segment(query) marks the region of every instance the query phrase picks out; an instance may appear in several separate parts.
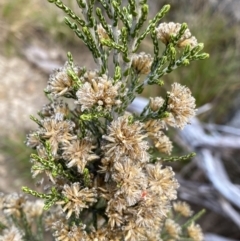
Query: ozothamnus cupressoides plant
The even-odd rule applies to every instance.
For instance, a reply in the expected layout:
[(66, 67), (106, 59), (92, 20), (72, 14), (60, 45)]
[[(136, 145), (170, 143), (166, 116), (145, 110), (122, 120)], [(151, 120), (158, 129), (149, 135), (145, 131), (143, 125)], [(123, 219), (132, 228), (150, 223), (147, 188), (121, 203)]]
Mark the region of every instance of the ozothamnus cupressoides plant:
[[(182, 240), (203, 241), (201, 229), (195, 222), (201, 213), (193, 216), (188, 204), (181, 202), (173, 202), (177, 197), (178, 183), (171, 168), (165, 161), (185, 160), (193, 154), (177, 157), (171, 156), (172, 143), (166, 134), (168, 126), (176, 128), (183, 128), (195, 114), (195, 101), (188, 88), (178, 83), (174, 83), (164, 97), (151, 98), (140, 114), (128, 112), (128, 108), (136, 97), (149, 85), (163, 86), (163, 77), (179, 67), (189, 65), (191, 61), (205, 59), (209, 55), (201, 52), (203, 46), (191, 33), (186, 23), (162, 23), (162, 19), (171, 7), (166, 4), (153, 19), (147, 21), (149, 8), (146, 0), (131, 0), (127, 1), (113, 0), (76, 0), (81, 13), (75, 13), (60, 0), (48, 0), (66, 13), (65, 22), (89, 49), (98, 67), (97, 69), (87, 69), (74, 63), (71, 53), (67, 54), (68, 60), (64, 66), (54, 71), (50, 77), (45, 91), (50, 103), (43, 107), (38, 116), (31, 119), (38, 124), (38, 129), (27, 136), (27, 145), (37, 151), (31, 155), (33, 177), (41, 177), (42, 193), (23, 186), (23, 191), (41, 199), (37, 201), (28, 201), (23, 195), (11, 194), (1, 196), (1, 233), (0, 240), (43, 240), (43, 226), (52, 232), (54, 239), (60, 241), (101, 241)], [(152, 41), (153, 55), (138, 50), (146, 36)], [(165, 46), (164, 51), (160, 53), (160, 45)], [(160, 154), (156, 155), (157, 150)]]

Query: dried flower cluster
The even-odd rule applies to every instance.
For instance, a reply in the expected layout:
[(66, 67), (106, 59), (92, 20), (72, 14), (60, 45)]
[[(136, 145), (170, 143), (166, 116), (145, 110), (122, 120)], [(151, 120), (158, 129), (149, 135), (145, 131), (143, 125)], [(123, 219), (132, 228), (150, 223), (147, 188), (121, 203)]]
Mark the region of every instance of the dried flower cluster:
[[(157, 36), (163, 43), (167, 45), (168, 44), (171, 42), (171, 37), (176, 37), (179, 32), (181, 28), (181, 24), (179, 23), (169, 22), (171, 23), (162, 23), (158, 26), (157, 31)], [(189, 29), (187, 28), (184, 33), (181, 37), (177, 42), (177, 47), (182, 48), (183, 48), (187, 45), (190, 45), (192, 49), (193, 48), (197, 46), (197, 39), (193, 36), (192, 35)]]
[(0, 240), (3, 241), (26, 241), (24, 240), (40, 241), (39, 237), (43, 234), (36, 234), (36, 226), (37, 222), (41, 223), (43, 216), (43, 210), (44, 204), (43, 200), (31, 201), (27, 200), (27, 198), (22, 195), (16, 194), (18, 193), (6, 194), (0, 193)]
[[(174, 240), (190, 238), (194, 241), (203, 240), (200, 228), (190, 220), (189, 225), (182, 226), (174, 220), (172, 213), (177, 212), (184, 217), (190, 217), (192, 213), (187, 204), (181, 203), (172, 203), (177, 197), (178, 183), (171, 167), (164, 163), (165, 155), (171, 155), (173, 145), (167, 134), (168, 127), (183, 128), (195, 114), (195, 100), (187, 87), (174, 83), (164, 97), (150, 98), (149, 104), (139, 113), (130, 113), (128, 108), (139, 93), (141, 93), (146, 85), (163, 85), (159, 78), (176, 68), (193, 60), (207, 58), (207, 53), (200, 54), (203, 45), (199, 45), (184, 24), (162, 23), (156, 26), (169, 9), (169, 5), (165, 6), (149, 25), (146, 29), (143, 24), (147, 17), (148, 5), (143, 1), (128, 1), (127, 6), (123, 6), (117, 0), (111, 7), (106, 1), (98, 1), (102, 6), (102, 11), (94, 5), (94, 1), (77, 1), (82, 13), (80, 18), (59, 0), (49, 0), (64, 11), (72, 20), (66, 19), (66, 23), (89, 48), (98, 67), (95, 71), (74, 65), (72, 55), (68, 53), (68, 60), (63, 68), (56, 69), (49, 79), (45, 92), (51, 102), (39, 111), (39, 118), (31, 117), (38, 125), (38, 129), (27, 136), (27, 145), (37, 151), (31, 157), (33, 177), (42, 185), (42, 192), (35, 191), (23, 186), (23, 191), (44, 200), (44, 209), (51, 209), (42, 216), (43, 205), (41, 201), (35, 203), (36, 207), (22, 197), (12, 195), (4, 197), (3, 212), (7, 215), (13, 215), (19, 218), (24, 214), (28, 223), (35, 217), (43, 217), (46, 229), (51, 231), (56, 241), (141, 241)], [(2, 237), (8, 237), (3, 240), (26, 240), (28, 232), (14, 228), (4, 228)], [(143, 52), (138, 53), (138, 48), (141, 42), (149, 33), (153, 38), (154, 56)], [(176, 47), (184, 48), (180, 60), (176, 58)], [(160, 56), (159, 49), (160, 40), (165, 44), (165, 51)], [(110, 62), (114, 63), (114, 69), (110, 71)], [(188, 157), (178, 157), (182, 160)], [(106, 14), (102, 14), (103, 9)]]
[(176, 240), (186, 240), (199, 241), (203, 240), (203, 234), (201, 229), (199, 225), (194, 223), (194, 221), (190, 222), (187, 226), (186, 223), (186, 218), (187, 218), (191, 217), (193, 213), (190, 208), (188, 204), (184, 202), (176, 201), (178, 202), (173, 202), (173, 208), (169, 214), (168, 212), (168, 215), (167, 219), (165, 219), (163, 227), (164, 239), (165, 240), (169, 241)]
[(132, 58), (132, 66), (136, 71), (139, 74), (149, 74), (150, 72), (153, 59), (150, 54), (147, 54), (143, 52), (142, 52), (138, 54), (134, 54)]

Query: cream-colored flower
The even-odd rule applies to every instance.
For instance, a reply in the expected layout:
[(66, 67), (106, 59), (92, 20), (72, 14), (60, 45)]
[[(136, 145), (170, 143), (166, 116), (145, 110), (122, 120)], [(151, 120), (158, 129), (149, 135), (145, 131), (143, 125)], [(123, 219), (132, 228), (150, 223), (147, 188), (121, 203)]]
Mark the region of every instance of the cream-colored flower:
[(26, 202), (26, 198), (22, 195), (16, 193), (12, 193), (4, 196), (3, 205), (3, 211), (7, 216), (11, 216), (12, 215), (16, 217), (20, 217), (21, 215), (21, 210)]
[(141, 194), (143, 189), (144, 191), (147, 187), (147, 180), (141, 168), (128, 158), (122, 158), (121, 161), (114, 163), (114, 168), (112, 176), (112, 178), (117, 184), (117, 192), (114, 194), (117, 195), (122, 194), (128, 206), (131, 206), (137, 203), (141, 198)]
[(157, 215), (153, 206), (149, 205), (141, 205), (135, 209), (134, 216), (135, 222), (137, 226), (142, 227), (146, 230), (148, 229), (150, 232), (150, 230), (159, 229), (160, 225), (160, 222), (158, 221), (162, 220), (160, 216), (155, 216)]
[[(168, 23), (161, 23), (156, 29), (158, 39), (162, 41), (163, 43), (167, 45), (170, 41), (170, 39), (171, 35), (175, 37), (179, 32), (181, 28), (181, 24), (179, 23), (170, 22)], [(177, 44), (177, 47), (182, 48), (186, 46), (187, 44), (191, 46), (191, 48), (193, 48), (197, 46), (197, 39), (193, 36), (192, 35), (189, 29), (187, 28), (182, 36), (179, 40)]]
[(129, 241), (138, 241), (136, 240), (143, 241), (147, 241), (147, 237), (145, 236), (146, 230), (144, 228), (140, 227), (139, 227), (132, 221), (125, 226), (123, 232), (124, 230), (125, 235), (124, 236), (124, 240)]
[(83, 83), (87, 82), (91, 83), (92, 79), (95, 79), (99, 77), (99, 72), (96, 68), (95, 70), (90, 70), (86, 71), (80, 79), (82, 82)]
[(109, 157), (103, 157), (101, 160), (101, 165), (98, 167), (100, 168), (98, 172), (100, 173), (104, 173), (105, 175), (104, 181), (107, 182), (111, 176), (113, 167), (114, 159)]
[(74, 103), (82, 105), (81, 106), (81, 111), (88, 110), (94, 107), (98, 107), (105, 108), (109, 110), (115, 105), (118, 106), (121, 102), (117, 98), (119, 94), (118, 91), (120, 86), (120, 82), (114, 85), (113, 86), (113, 81), (108, 79), (107, 76), (103, 75), (102, 77), (96, 77), (83, 84), (77, 92), (76, 95), (78, 99), (79, 100)]
[(150, 106), (151, 110), (155, 112), (157, 111), (162, 107), (164, 103), (164, 99), (161, 97), (156, 97), (154, 98), (150, 97)]
[(64, 143), (62, 148), (63, 152), (62, 156), (63, 156), (64, 159), (68, 161), (67, 167), (70, 168), (74, 166), (77, 166), (78, 172), (83, 173), (86, 164), (91, 161), (95, 160), (99, 158), (100, 157), (91, 150), (95, 148), (92, 143), (84, 139), (81, 140), (72, 140), (74, 141), (68, 143)]
[[(51, 75), (50, 76), (46, 90), (48, 92), (56, 96), (61, 96), (73, 90), (74, 84), (73, 79), (69, 76), (68, 71), (71, 68), (67, 62), (64, 66), (64, 67), (58, 69)], [(82, 71), (79, 67), (75, 66), (74, 65), (73, 71), (79, 76), (81, 75)]]
[(165, 128), (166, 130), (166, 123), (164, 121), (151, 119), (144, 123), (144, 126), (147, 133), (148, 137), (153, 138), (156, 134), (157, 133), (162, 132)]
[(147, 189), (142, 191), (142, 199), (135, 208), (136, 210), (135, 222), (140, 226), (145, 228), (145, 229), (157, 232), (159, 232), (161, 224), (166, 217), (168, 212), (169, 212), (170, 206), (170, 200), (164, 195), (159, 195), (159, 192), (155, 192), (155, 190), (151, 190), (150, 188)]
[(103, 227), (104, 228), (98, 228), (98, 230), (94, 230), (90, 233), (89, 234), (89, 239), (85, 240), (88, 241), (120, 241), (122, 240), (121, 235), (122, 237), (121, 232), (120, 232), (116, 230), (111, 230), (108, 226), (107, 228)]
[(55, 100), (54, 102), (47, 104), (43, 106), (41, 111), (40, 112), (40, 116), (43, 118), (53, 118), (59, 121), (63, 120), (68, 116), (70, 111), (67, 103), (64, 103), (63, 100)]
[(36, 200), (34, 201), (25, 201), (27, 202), (23, 205), (23, 209), (27, 219), (30, 224), (36, 217), (37, 217), (41, 216), (43, 212), (44, 202), (43, 200)]
[(195, 36), (191, 36), (191, 37), (184, 40), (182, 40), (180, 39), (177, 46), (180, 48), (184, 48), (186, 45), (190, 45), (190, 47), (191, 49), (197, 46), (198, 44), (198, 42)]
[(182, 128), (188, 123), (191, 118), (195, 116), (196, 111), (195, 106), (196, 108), (195, 102), (195, 98), (191, 95), (191, 91), (187, 87), (183, 86), (178, 83), (174, 83), (170, 92), (168, 92), (169, 96), (168, 103), (168, 107), (167, 109), (170, 113), (169, 117), (165, 118), (164, 121), (168, 124), (174, 127)]
[(166, 124), (161, 120), (150, 120), (145, 123), (145, 127), (148, 137), (152, 140), (154, 145), (158, 150), (159, 152), (168, 154), (169, 155), (171, 154), (173, 146), (171, 141), (170, 140), (164, 133), (162, 130), (166, 128)]
[(67, 217), (67, 219), (72, 215), (73, 211), (76, 215), (78, 217), (83, 208), (87, 208), (97, 201), (97, 194), (96, 189), (92, 188), (93, 189), (85, 188), (81, 189), (80, 183), (74, 183), (70, 186), (66, 184), (64, 185), (62, 193), (66, 197), (68, 201), (67, 202), (63, 201), (60, 201), (57, 203), (63, 205), (63, 212), (67, 211), (66, 219)]
[(65, 214), (62, 210), (62, 209), (60, 205), (56, 205), (56, 206), (51, 208), (48, 212), (44, 212), (43, 218), (43, 222), (44, 226), (47, 231), (51, 230), (55, 230), (58, 225), (58, 223), (66, 222), (66, 219)]
[(57, 154), (58, 148), (60, 143), (63, 143), (68, 142), (77, 138), (71, 133), (73, 132), (74, 124), (73, 122), (67, 120), (65, 121), (59, 121), (55, 119), (49, 118), (45, 118), (42, 122), (43, 127), (41, 128), (40, 133), (41, 138), (42, 138), (49, 141), (50, 143), (52, 154), (55, 156)]
[(138, 121), (132, 122), (134, 123), (129, 123), (129, 115), (125, 114), (125, 115), (120, 117), (112, 122), (108, 128), (107, 136), (106, 134), (101, 137), (107, 141), (106, 145), (103, 146), (103, 150), (105, 151), (105, 156), (113, 157), (117, 161), (123, 156), (127, 156), (134, 160), (142, 162), (148, 162), (149, 158), (149, 155), (147, 151), (149, 147), (147, 141), (143, 140), (147, 137), (143, 132), (144, 125)]
[(122, 225), (123, 221), (123, 217), (120, 213), (116, 212), (113, 212), (113, 210), (109, 210), (111, 211), (107, 212), (108, 220), (108, 224), (110, 225), (111, 229), (115, 228), (116, 227), (120, 227)]
[(9, 227), (11, 228), (5, 229), (4, 228), (2, 235), (0, 235), (0, 241), (23, 241), (23, 235), (21, 231), (16, 227), (14, 226)]
[(150, 54), (147, 54), (143, 52), (142, 52), (138, 54), (134, 54), (132, 57), (132, 66), (136, 71), (137, 73), (142, 74), (148, 74), (150, 72), (153, 59)]
[(26, 144), (28, 147), (35, 148), (41, 144), (41, 141), (38, 133), (36, 132), (31, 132), (33, 133), (29, 133), (26, 138)]
[(76, 226), (75, 224), (71, 226), (66, 223), (68, 222), (57, 221), (55, 227), (55, 232), (53, 233), (53, 237), (54, 235), (56, 241), (76, 241), (83, 240), (90, 241), (88, 238), (88, 236), (85, 230), (84, 231), (85, 226), (81, 227), (82, 226)]
[(166, 136), (163, 132), (159, 132), (157, 133), (153, 136), (154, 147), (155, 146), (158, 150), (159, 152), (164, 153), (170, 155), (172, 151), (173, 146), (171, 141), (170, 140), (168, 136)]
[(179, 201), (175, 201), (177, 202), (173, 202), (173, 207), (174, 211), (180, 214), (185, 217), (189, 217), (193, 215), (193, 212), (190, 207), (189, 204), (188, 204), (185, 202)]
[(177, 191), (176, 191), (179, 186), (178, 182), (177, 181), (174, 176), (175, 174), (172, 170), (172, 168), (168, 166), (164, 168), (162, 166), (160, 163), (155, 164), (157, 165), (149, 164), (146, 166), (146, 170), (148, 175), (149, 189), (150, 190), (161, 196), (165, 196), (168, 200), (173, 200), (177, 198)]
[(200, 226), (200, 225), (193, 223), (191, 225), (187, 227), (187, 231), (190, 238), (192, 238), (193, 241), (203, 241), (204, 239), (204, 238), (201, 227)]
[(121, 194), (114, 197), (114, 189), (109, 190), (112, 191), (111, 196), (113, 196), (108, 202), (108, 205), (106, 211), (107, 213), (112, 211), (113, 210), (118, 213), (122, 213), (123, 211), (127, 209), (127, 204), (125, 198)]
[(165, 220), (164, 227), (164, 231), (165, 231), (169, 234), (171, 238), (178, 239), (180, 234), (181, 234), (181, 226), (173, 220), (168, 218)]

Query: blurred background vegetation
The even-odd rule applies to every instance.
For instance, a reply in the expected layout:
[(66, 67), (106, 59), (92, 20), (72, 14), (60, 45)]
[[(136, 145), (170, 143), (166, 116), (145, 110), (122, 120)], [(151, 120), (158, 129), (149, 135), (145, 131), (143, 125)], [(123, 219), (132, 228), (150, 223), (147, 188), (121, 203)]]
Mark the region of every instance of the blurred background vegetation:
[[(25, 54), (33, 46), (53, 55), (54, 59), (60, 66), (64, 64), (67, 51), (71, 51), (77, 64), (95, 68), (93, 61), (87, 50), (63, 22), (64, 14), (53, 5), (41, 0), (0, 0), (0, 72), (1, 76), (0, 85), (1, 118), (0, 125), (0, 154), (5, 163), (0, 168), (6, 168), (8, 175), (3, 181), (10, 183), (12, 188), (3, 190), (5, 185), (0, 186), (0, 191), (19, 190), (23, 182), (30, 182), (30, 174), (27, 174), (30, 167), (29, 162), (29, 151), (24, 145), (24, 136), (33, 127), (30, 121), (25, 121), (24, 108), (31, 106), (31, 110), (37, 112), (44, 101), (42, 86), (46, 86), (48, 72)], [(172, 82), (179, 82), (191, 89), (199, 107), (210, 102), (214, 108), (199, 117), (206, 122), (223, 124), (229, 121), (236, 111), (237, 102), (240, 85), (239, 79), (240, 73), (240, 36), (239, 21), (229, 10), (230, 6), (221, 4), (224, 0), (220, 1), (200, 0), (196, 1), (186, 0), (153, 1), (149, 0), (155, 11), (159, 10), (166, 3), (171, 4), (171, 10), (162, 21), (186, 22), (194, 36), (206, 45), (204, 51), (210, 54), (209, 59), (192, 63), (190, 67), (180, 68), (163, 78), (167, 89)], [(24, 92), (29, 87), (31, 91), (23, 95), (32, 95), (36, 97), (33, 102), (27, 98), (23, 100), (15, 94), (7, 96), (11, 89), (13, 93)], [(161, 94), (162, 90), (152, 86), (143, 95), (157, 96)], [(151, 48), (151, 42), (145, 41), (141, 50), (148, 52)], [(65, 0), (65, 4), (77, 10), (75, 0)], [(12, 122), (10, 118), (22, 105), (23, 109)], [(14, 103), (2, 111), (4, 106), (8, 106), (10, 100)], [(218, 232), (215, 227), (207, 228), (214, 232)], [(30, 78), (26, 71), (26, 67), (32, 74)], [(14, 79), (10, 87), (6, 83)]]

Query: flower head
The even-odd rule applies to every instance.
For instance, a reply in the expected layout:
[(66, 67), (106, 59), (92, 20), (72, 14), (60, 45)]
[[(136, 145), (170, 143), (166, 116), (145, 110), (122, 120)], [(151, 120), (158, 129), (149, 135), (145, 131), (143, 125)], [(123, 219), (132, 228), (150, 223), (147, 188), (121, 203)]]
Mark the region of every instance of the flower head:
[(161, 196), (165, 196), (168, 200), (173, 200), (177, 198), (177, 194), (176, 190), (179, 186), (177, 181), (174, 177), (174, 172), (173, 172), (171, 167), (168, 166), (164, 168), (163, 169), (161, 164), (157, 163), (156, 165), (150, 164), (149, 163), (146, 167), (146, 171), (148, 175), (149, 187), (149, 189), (153, 191), (157, 194)]
[(190, 238), (194, 241), (201, 241), (205, 240), (202, 238), (204, 238), (201, 227), (200, 226), (200, 225), (193, 223), (191, 225), (187, 227), (187, 231)]
[(96, 199), (97, 195), (96, 189), (92, 188), (93, 189), (85, 188), (81, 189), (80, 183), (74, 183), (70, 186), (66, 184), (64, 185), (62, 193), (66, 197), (68, 201), (65, 203), (65, 201), (60, 201), (57, 203), (64, 205), (63, 209), (64, 213), (67, 209), (68, 211), (66, 218), (68, 219), (72, 214), (73, 212), (76, 214), (77, 218), (82, 210), (82, 209), (87, 208), (98, 200)]
[(173, 207), (174, 211), (180, 214), (185, 217), (190, 217), (193, 213), (193, 212), (190, 207), (186, 202), (176, 201), (177, 202), (173, 202)]
[(157, 111), (162, 107), (164, 103), (164, 99), (161, 97), (156, 97), (154, 98), (150, 97), (150, 106), (151, 110), (155, 112), (156, 111)]
[(89, 239), (85, 240), (88, 241), (117, 241), (121, 241), (121, 235), (119, 233), (121, 232), (114, 230), (112, 230), (108, 228), (102, 227), (104, 228), (98, 228), (98, 230), (93, 230), (89, 235)]
[(146, 231), (145, 229), (144, 231), (144, 228), (138, 226), (132, 221), (128, 223), (124, 228), (124, 234), (125, 232), (124, 239), (127, 241), (144, 240), (144, 241), (147, 240), (145, 235)]
[(63, 156), (64, 159), (68, 161), (67, 167), (70, 168), (74, 166), (76, 166), (78, 170), (78, 172), (83, 173), (86, 164), (89, 162), (99, 158), (100, 157), (91, 150), (95, 148), (92, 143), (84, 139), (81, 140), (72, 140), (74, 141), (64, 143), (62, 148), (63, 152), (62, 156)]
[(43, 127), (41, 128), (40, 133), (40, 137), (44, 139), (49, 141), (51, 148), (52, 154), (55, 156), (57, 153), (58, 148), (60, 143), (70, 142), (69, 141), (75, 139), (77, 137), (72, 134), (74, 126), (75, 126), (73, 122), (69, 121), (60, 121), (55, 119), (49, 118), (45, 118), (42, 122)]
[(57, 120), (63, 120), (68, 116), (70, 111), (67, 103), (64, 103), (63, 100), (60, 100), (56, 101), (56, 100), (53, 102), (43, 106), (42, 110), (40, 112), (40, 116), (44, 117), (45, 118), (53, 118)]
[(164, 121), (168, 124), (175, 127), (182, 128), (190, 121), (188, 120), (194, 116), (195, 116), (196, 109), (195, 100), (193, 96), (192, 97), (191, 92), (187, 87), (183, 86), (178, 83), (174, 83), (173, 85), (172, 83), (172, 89), (169, 93), (168, 91), (169, 96), (168, 103), (168, 110), (170, 113), (169, 117), (165, 118)]
[(4, 234), (0, 235), (0, 240), (3, 241), (23, 241), (23, 235), (20, 230), (16, 227), (15, 226), (11, 226), (9, 229), (5, 229), (4, 228), (3, 233)]
[(68, 63), (67, 62), (64, 66), (64, 67), (58, 69), (50, 76), (46, 90), (48, 92), (58, 97), (59, 96), (61, 96), (67, 93), (68, 92), (72, 91), (74, 86), (74, 82), (72, 78), (68, 72), (70, 68), (76, 75), (80, 76), (82, 71), (79, 67), (74, 66), (73, 68), (70, 67)]
[(37, 217), (41, 216), (43, 212), (44, 202), (43, 200), (35, 200), (37, 201), (32, 202), (34, 201), (26, 201), (26, 202), (23, 207), (23, 209), (26, 215), (26, 217), (29, 223), (31, 222)]
[(173, 220), (168, 218), (169, 219), (166, 219), (164, 224), (164, 228), (171, 238), (174, 238), (174, 240), (177, 239), (179, 239), (179, 235), (181, 234), (181, 226)]
[[(163, 43), (167, 45), (170, 41), (171, 37), (171, 35), (175, 37), (179, 32), (181, 28), (181, 24), (180, 23), (176, 23), (171, 22), (167, 23), (162, 23), (156, 28), (157, 36)], [(186, 46), (186, 45), (190, 45), (191, 48), (196, 47), (198, 43), (197, 44), (197, 39), (193, 36), (192, 35), (189, 29), (187, 28), (182, 36), (177, 43), (177, 47), (182, 48)]]
[(20, 195), (16, 193), (12, 193), (5, 196), (3, 200), (3, 211), (7, 216), (11, 216), (12, 215), (16, 217), (20, 217), (21, 213), (21, 208), (22, 210), (23, 206), (26, 202), (26, 198), (22, 195)]
[(168, 137), (164, 134), (163, 129), (165, 129), (165, 124), (163, 121), (159, 120), (150, 120), (145, 123), (145, 128), (147, 132), (148, 137), (152, 140), (154, 145), (158, 150), (158, 151), (162, 153), (171, 154), (172, 148), (173, 148), (172, 143)]
[(85, 226), (81, 227), (77, 226), (74, 224), (71, 226), (61, 220), (55, 223), (54, 227), (55, 233), (54, 231), (53, 235), (57, 241), (75, 241), (84, 240), (89, 241), (88, 236), (85, 230), (84, 231)]
[(109, 109), (110, 109), (115, 105), (119, 105), (121, 102), (117, 99), (118, 95), (118, 90), (120, 86), (121, 85), (117, 84), (114, 85), (112, 81), (107, 78), (107, 76), (103, 75), (104, 76), (99, 76), (89, 80), (89, 81), (84, 83), (76, 93), (78, 100), (76, 103), (81, 105), (81, 109), (82, 111), (92, 109), (90, 108), (97, 107)]
[(114, 168), (112, 176), (112, 178), (117, 184), (119, 186), (116, 195), (122, 194), (128, 206), (132, 206), (133, 205), (141, 199), (141, 194), (143, 189), (144, 191), (147, 187), (147, 180), (144, 173), (141, 168), (137, 164), (133, 165), (133, 162), (128, 158), (122, 158), (122, 160), (118, 162), (114, 163)]
[(153, 59), (150, 54), (147, 54), (143, 52), (142, 52), (138, 54), (134, 54), (132, 58), (132, 66), (136, 71), (137, 73), (142, 74), (148, 74), (150, 72)]
[(58, 223), (66, 221), (65, 215), (64, 214), (62, 210), (60, 205), (59, 205), (52, 208), (48, 212), (44, 212), (43, 218), (44, 224), (44, 226), (47, 231), (50, 230), (55, 230), (58, 225)]
[(142, 162), (147, 162), (149, 159), (149, 154), (147, 153), (148, 147), (147, 141), (143, 139), (147, 137), (143, 132), (144, 125), (138, 121), (132, 122), (134, 123), (129, 123), (129, 115), (125, 115), (120, 117), (116, 120), (112, 121), (111, 125), (108, 128), (108, 134), (102, 137), (108, 142), (103, 147), (106, 156), (114, 157), (116, 162), (120, 157), (125, 156), (129, 156), (131, 159)]
[(170, 140), (168, 136), (166, 136), (163, 132), (159, 132), (155, 134), (153, 138), (154, 144), (154, 145), (158, 150), (159, 152), (168, 154), (169, 155), (171, 154), (173, 146), (171, 141)]
[(27, 135), (26, 145), (29, 147), (34, 148), (35, 148), (41, 144), (41, 141), (38, 133), (34, 132), (30, 133)]

